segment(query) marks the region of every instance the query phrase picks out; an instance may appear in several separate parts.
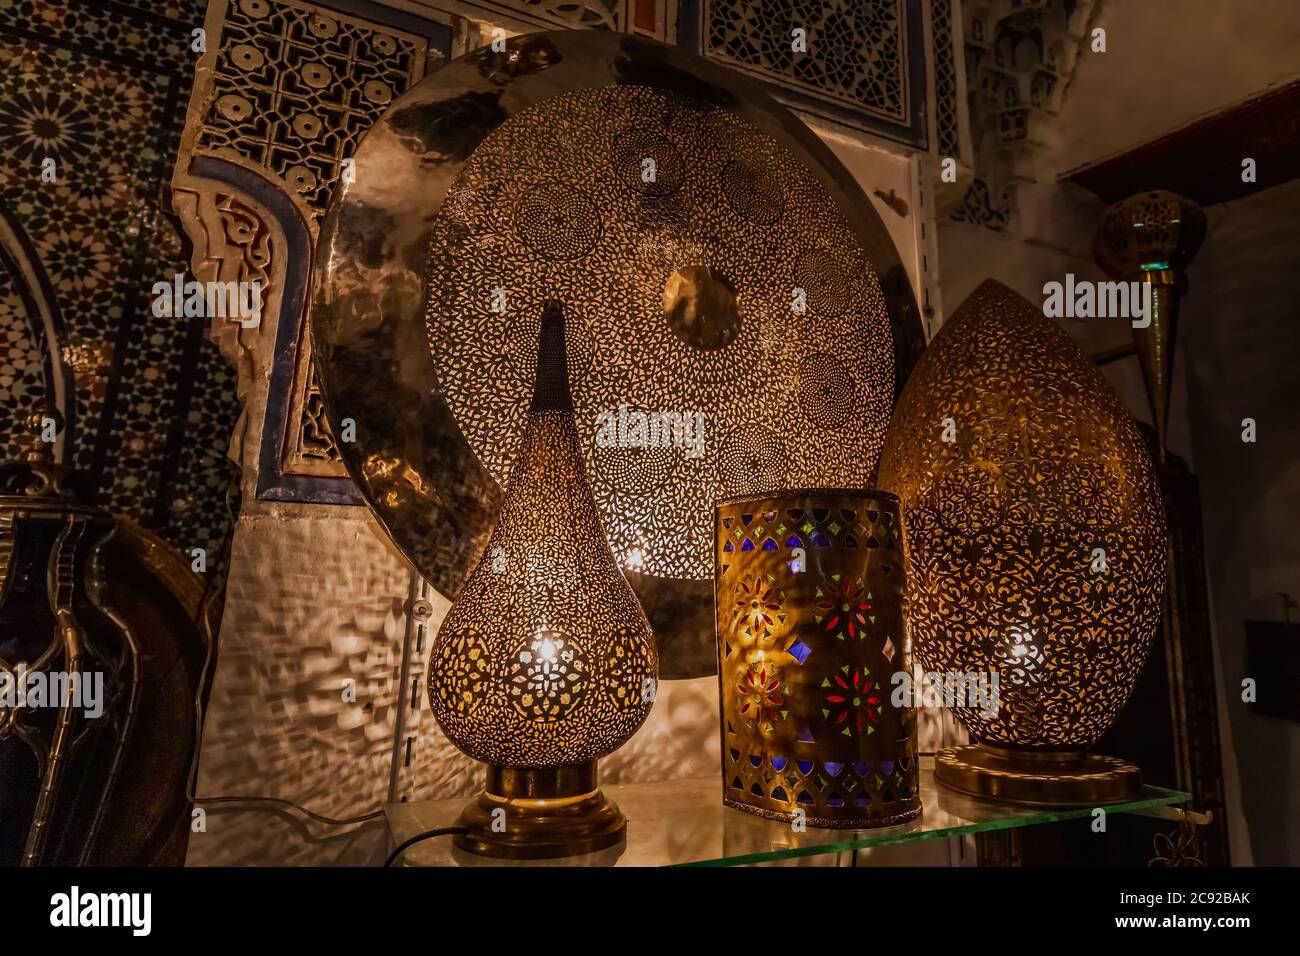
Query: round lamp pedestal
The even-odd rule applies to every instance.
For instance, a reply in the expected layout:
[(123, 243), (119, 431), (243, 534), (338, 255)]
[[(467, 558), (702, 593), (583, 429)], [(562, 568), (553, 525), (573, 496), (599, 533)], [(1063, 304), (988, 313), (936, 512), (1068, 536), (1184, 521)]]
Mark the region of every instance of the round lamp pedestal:
[(979, 744), (940, 750), (935, 757), (935, 779), (950, 788), (973, 796), (1028, 806), (1094, 806), (1124, 802), (1136, 798), (1143, 788), (1138, 766), (1118, 758), (1079, 752), (1051, 752), (1014, 750)]
[(468, 827), (470, 832), (454, 836), (454, 845), (467, 852), (490, 857), (523, 860), (583, 855), (611, 847), (624, 840), (627, 821), (616, 805), (597, 787), (596, 760), (577, 766), (542, 769), (489, 767), (486, 791), (466, 807), (455, 825)]

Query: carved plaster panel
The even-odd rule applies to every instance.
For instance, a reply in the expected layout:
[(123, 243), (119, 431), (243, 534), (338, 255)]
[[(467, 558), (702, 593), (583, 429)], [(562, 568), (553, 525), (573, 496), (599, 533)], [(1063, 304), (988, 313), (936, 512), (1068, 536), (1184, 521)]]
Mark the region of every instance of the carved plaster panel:
[(1087, 50), (1090, 32), (1103, 0), (963, 0), (964, 55), (976, 176), (951, 218), (1001, 231), (1007, 227), (1012, 215), (1016, 187), (1039, 179), (1041, 162), (1052, 142), (1055, 125), (1080, 52)]

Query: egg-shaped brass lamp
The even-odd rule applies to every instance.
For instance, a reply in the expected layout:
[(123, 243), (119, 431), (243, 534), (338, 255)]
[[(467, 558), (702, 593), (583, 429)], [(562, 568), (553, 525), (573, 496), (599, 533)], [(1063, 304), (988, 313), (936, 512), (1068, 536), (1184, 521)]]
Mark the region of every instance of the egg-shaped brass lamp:
[(990, 280), (979, 287), (938, 332), (900, 397), (882, 455), (880, 485), (901, 497), (908, 564), (909, 621), (914, 649), (927, 670), (943, 674), (979, 674), (998, 678), (997, 708), (956, 708), (954, 714), (978, 743), (938, 753), (935, 777), (963, 792), (1025, 804), (1091, 805), (1128, 799), (1141, 788), (1137, 766), (1087, 752), (1113, 721), (1134, 688), (1160, 621), (1166, 574), (1166, 535), (1161, 495), (1146, 445), (1119, 398), (1070, 337), (1016, 292)]
[(627, 821), (596, 786), (596, 760), (624, 744), (646, 719), (654, 698), (658, 658), (649, 622), (616, 563), (602, 528), (581, 455), (568, 381), (563, 314), (557, 303), (547, 303), (542, 318), (535, 388), (523, 440), (509, 478), (500, 518), (478, 563), (442, 625), (431, 653), (428, 689), (433, 710), (446, 735), (460, 750), (489, 766), (486, 792), (466, 809), (459, 822), (470, 830), (455, 837), (456, 845), (473, 853), (512, 858), (541, 858), (593, 852), (620, 842)]

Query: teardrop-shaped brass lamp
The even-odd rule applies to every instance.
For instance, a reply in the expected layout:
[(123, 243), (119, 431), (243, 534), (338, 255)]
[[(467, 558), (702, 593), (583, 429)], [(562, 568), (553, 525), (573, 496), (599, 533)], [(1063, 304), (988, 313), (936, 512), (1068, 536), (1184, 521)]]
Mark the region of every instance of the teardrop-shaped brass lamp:
[(616, 563), (600, 521), (580, 451), (567, 370), (563, 313), (558, 303), (547, 302), (543, 311), (534, 394), (519, 453), (512, 467), (499, 520), (478, 563), (441, 626), (430, 657), (429, 692), (433, 710), (445, 734), (461, 751), (488, 765), (487, 791), (467, 807), (458, 823), (470, 831), (455, 837), (457, 847), (484, 855), (522, 859), (590, 853), (619, 843), (627, 820), (597, 787), (596, 760), (616, 750), (641, 726), (652, 706), (658, 658), (649, 622)]
[(977, 288), (935, 336), (900, 396), (881, 459), (880, 484), (902, 500), (912, 647), (929, 672), (997, 677), (997, 708), (956, 708), (953, 713), (978, 743), (937, 753), (935, 778), (967, 793), (1025, 804), (1093, 806), (1128, 799), (1141, 789), (1140, 770), (1128, 762), (1088, 752), (1113, 721), (1135, 687), (1161, 619), (1166, 576), (1166, 536), (1161, 494), (1145, 443), (1118, 396), (1070, 337), (1017, 293), (991, 280)]

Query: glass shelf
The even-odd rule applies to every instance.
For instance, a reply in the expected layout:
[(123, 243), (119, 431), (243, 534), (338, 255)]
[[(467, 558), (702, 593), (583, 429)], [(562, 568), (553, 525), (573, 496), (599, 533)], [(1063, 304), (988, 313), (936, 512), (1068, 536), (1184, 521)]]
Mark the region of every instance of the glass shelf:
[[(937, 784), (933, 778), (933, 758), (923, 757), (920, 776), (923, 809), (920, 818), (907, 824), (874, 830), (836, 830), (811, 828), (796, 834), (787, 823), (768, 820), (721, 805), (721, 781), (718, 776), (654, 783), (643, 783), (602, 787), (628, 818), (627, 844), (599, 853), (556, 860), (519, 862), (486, 859), (455, 849), (449, 836), (431, 838), (406, 850), (400, 864), (412, 866), (469, 866), (480, 865), (543, 866), (730, 866), (783, 860), (1090, 817), (1093, 808), (1031, 808), (1000, 804), (962, 795)], [(390, 805), (385, 810), (392, 846), (423, 831), (453, 825), (469, 797)], [(1187, 801), (1187, 793), (1147, 786), (1134, 801), (1106, 806), (1107, 813), (1138, 813)]]

